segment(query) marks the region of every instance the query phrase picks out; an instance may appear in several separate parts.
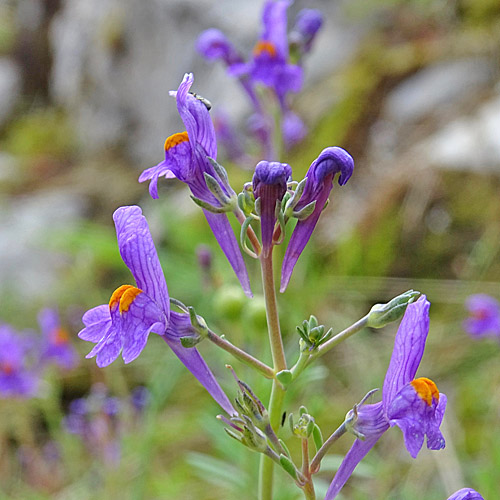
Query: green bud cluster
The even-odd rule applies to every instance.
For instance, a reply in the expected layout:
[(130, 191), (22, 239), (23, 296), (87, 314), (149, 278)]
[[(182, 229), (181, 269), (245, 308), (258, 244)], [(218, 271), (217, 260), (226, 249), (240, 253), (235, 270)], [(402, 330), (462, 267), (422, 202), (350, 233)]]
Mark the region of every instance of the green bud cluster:
[(303, 351), (307, 348), (311, 351), (328, 340), (333, 336), (333, 331), (331, 328), (325, 333), (325, 325), (319, 325), (316, 317), (311, 314), (309, 320), (304, 320), (301, 326), (296, 327), (297, 331), (303, 342), (301, 343)]

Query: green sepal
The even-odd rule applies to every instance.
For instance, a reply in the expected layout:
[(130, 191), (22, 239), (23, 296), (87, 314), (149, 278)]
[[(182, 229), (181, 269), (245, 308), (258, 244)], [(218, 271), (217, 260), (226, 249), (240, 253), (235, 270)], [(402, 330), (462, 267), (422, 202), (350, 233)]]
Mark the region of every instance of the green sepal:
[(227, 173), (227, 172), (223, 166), (219, 164), (216, 160), (210, 157), (207, 157), (208, 161), (210, 162), (216, 173), (222, 182), (228, 187), (229, 187), (229, 179)]
[(232, 207), (227, 205), (218, 207), (213, 205), (198, 198), (192, 195), (190, 195), (191, 199), (201, 208), (213, 213), (225, 213), (231, 211), (232, 211)]
[(197, 315), (193, 306), (188, 306), (187, 308), (189, 313), (190, 319), (191, 324), (196, 332), (202, 337), (206, 337), (208, 334), (208, 327), (203, 317)]
[(316, 450), (316, 452), (320, 449), (323, 444), (323, 439), (320, 427), (315, 423), (313, 428), (312, 435), (314, 443)]
[(316, 200), (314, 200), (305, 206), (305, 207), (298, 211), (293, 211), (292, 215), (296, 218), (301, 221), (307, 219), (314, 211), (316, 203)]
[(223, 427), (224, 431), (232, 438), (240, 442), (241, 444), (241, 436), (231, 429), (226, 427)]
[(282, 467), (294, 480), (298, 480), (297, 472), (296, 468), (294, 464), (290, 458), (283, 454), (280, 454), (279, 460)]
[(287, 456), (290, 457), (291, 457), (290, 451), (289, 450), (285, 443), (282, 439), (278, 439), (279, 442), (281, 446), (286, 453)]
[(231, 205), (231, 200), (226, 194), (221, 187), (218, 181), (212, 176), (206, 172), (204, 173), (205, 182), (208, 188), (211, 192), (221, 204), (225, 206), (227, 205)]
[(192, 348), (196, 346), (201, 340), (201, 336), (185, 336), (180, 338), (181, 345), (186, 348)]
[(306, 407), (302, 405), (301, 407), (300, 405), (299, 412), (300, 416), (305, 415), (303, 414), (308, 414), (308, 411)]

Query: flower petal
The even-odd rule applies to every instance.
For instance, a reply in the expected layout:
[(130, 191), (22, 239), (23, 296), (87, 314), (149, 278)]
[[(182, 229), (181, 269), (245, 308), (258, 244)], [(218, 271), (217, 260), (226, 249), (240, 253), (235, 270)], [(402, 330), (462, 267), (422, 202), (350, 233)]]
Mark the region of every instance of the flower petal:
[(109, 306), (106, 304), (92, 308), (83, 315), (82, 321), (87, 326), (79, 332), (78, 337), (84, 340), (94, 342), (99, 342), (105, 335), (111, 324), (111, 318), (109, 310)]
[(450, 496), (447, 500), (484, 500), (484, 498), (476, 491), (471, 488), (462, 488)]
[(214, 159), (217, 157), (217, 145), (216, 141), (215, 130), (206, 105), (189, 92), (194, 80), (193, 73), (185, 74), (177, 91), (174, 91), (169, 94), (176, 96), (178, 110), (186, 128), (190, 141), (192, 145), (196, 143), (200, 144), (208, 156)]
[(253, 296), (250, 286), (249, 276), (237, 241), (230, 223), (225, 213), (217, 214), (203, 210), (208, 223), (216, 239), (229, 262), (235, 273), (246, 295), (249, 297)]
[(384, 408), (388, 409), (397, 394), (403, 387), (414, 379), (419, 365), (423, 355), (426, 340), (429, 329), (429, 313), (430, 303), (423, 294), (416, 302), (409, 304), (407, 308), (396, 335), (393, 352), (383, 385), (383, 398)]
[(444, 448), (445, 441), (439, 429), (444, 414), (444, 410), (446, 406), (446, 396), (439, 394), (439, 401), (429, 395), (430, 402), (423, 398), (410, 382), (400, 390), (387, 409), (387, 416), (391, 426), (397, 425), (402, 430), (405, 442), (405, 446), (412, 457), (416, 458), (423, 444), (425, 435), (427, 438), (427, 448), (436, 450)]
[(346, 483), (359, 463), (368, 453), (378, 440), (380, 436), (362, 440), (356, 439), (351, 448), (344, 458), (329, 487), (324, 500), (331, 500), (335, 499)]
[(170, 309), (169, 296), (167, 287), (163, 273), (147, 222), (139, 206), (119, 207), (112, 215), (115, 223), (120, 253), (124, 261), (136, 280), (138, 288), (145, 292), (150, 298), (154, 300), (165, 313), (168, 320)]
[(283, 260), (280, 291), (284, 292), (287, 287), (296, 263), (309, 240), (323, 210), (333, 186), (332, 182), (336, 174), (340, 172), (339, 184), (344, 185), (352, 175), (354, 164), (352, 157), (344, 149), (337, 147), (330, 147), (324, 149), (311, 165), (306, 174), (307, 179), (303, 194), (295, 210), (300, 210), (310, 203), (316, 201), (313, 213), (306, 219), (297, 222), (291, 237)]
[(227, 414), (232, 415), (236, 413), (232, 405), (199, 352), (196, 348), (184, 348), (178, 339), (179, 337), (189, 335), (190, 332), (194, 333), (188, 315), (171, 311), (171, 320), (163, 337), (167, 343), (179, 359), (203, 386)]

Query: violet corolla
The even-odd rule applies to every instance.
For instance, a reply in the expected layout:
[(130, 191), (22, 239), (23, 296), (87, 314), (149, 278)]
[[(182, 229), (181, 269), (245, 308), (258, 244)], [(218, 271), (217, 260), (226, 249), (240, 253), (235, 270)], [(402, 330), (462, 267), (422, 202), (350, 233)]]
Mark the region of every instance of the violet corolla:
[(70, 340), (67, 330), (62, 327), (58, 313), (55, 309), (45, 308), (38, 315), (38, 321), (42, 335), (41, 356), (43, 363), (52, 362), (68, 370), (75, 367), (78, 363), (78, 356), (76, 351)]
[(297, 222), (286, 251), (282, 266), (281, 283), (280, 291), (284, 292), (288, 284), (297, 260), (304, 249), (318, 221), (332, 188), (335, 175), (339, 172), (338, 182), (341, 187), (347, 182), (353, 173), (354, 163), (352, 158), (344, 149), (337, 147), (330, 147), (323, 150), (311, 165), (306, 174), (306, 183), (303, 193), (294, 210), (298, 211), (315, 201), (314, 210), (310, 216)]
[(39, 373), (30, 366), (30, 352), (33, 344), (32, 340), (17, 333), (13, 328), (3, 323), (0, 327), (0, 397), (16, 397), (27, 398), (35, 396), (38, 390), (39, 384)]
[(186, 348), (181, 345), (181, 338), (195, 334), (188, 314), (171, 311), (169, 293), (147, 222), (138, 206), (119, 207), (113, 215), (120, 253), (124, 262), (134, 276), (137, 286), (122, 285), (114, 291), (108, 304), (98, 306), (86, 312), (83, 317), (85, 328), (78, 333), (81, 339), (97, 343), (86, 358), (95, 357), (99, 367), (107, 366), (115, 360), (121, 352), (124, 362), (128, 363), (136, 359), (144, 348), (150, 333), (154, 332), (162, 337), (181, 361), (206, 389), (220, 406), (230, 414), (234, 411), (230, 402), (196, 348)]
[(253, 191), (256, 201), (260, 206), (260, 211), (262, 243), (262, 249), (264, 257), (268, 255), (273, 243), (273, 234), (276, 221), (276, 215), (277, 203), (280, 205), (282, 199), (287, 190), (287, 181), (292, 173), (291, 167), (287, 164), (276, 162), (261, 161), (257, 164), (253, 178)]
[(176, 98), (178, 110), (187, 131), (174, 134), (167, 138), (164, 145), (165, 159), (157, 165), (146, 170), (139, 176), (139, 182), (150, 181), (149, 192), (154, 199), (158, 198), (157, 184), (159, 177), (176, 178), (188, 185), (195, 201), (203, 208), (204, 214), (215, 237), (237, 276), (246, 294), (251, 297), (249, 278), (243, 258), (226, 213), (236, 208), (236, 196), (228, 181), (224, 172), (214, 166), (217, 155), (217, 147), (214, 126), (210, 117), (206, 101), (189, 92), (193, 82), (193, 74), (186, 74), (177, 90), (169, 93)]
[(384, 433), (395, 424), (402, 430), (406, 448), (413, 458), (417, 456), (427, 435), (427, 448), (434, 450), (444, 449), (445, 441), (439, 428), (443, 418), (447, 400), (446, 396), (439, 392), (434, 382), (427, 378), (414, 378), (423, 355), (429, 327), (429, 309), (430, 305), (425, 296), (421, 296), (416, 302), (409, 304), (396, 335), (394, 349), (384, 382), (381, 402), (358, 406), (356, 418), (350, 411), (347, 420), (351, 420), (352, 430), (358, 437), (345, 457), (328, 490), (325, 500), (334, 500), (358, 464), (366, 455)]
[(463, 326), (466, 332), (473, 337), (477, 338), (486, 337), (497, 337), (500, 341), (500, 303), (494, 298), (485, 294), (476, 294), (468, 297), (465, 304), (469, 312), (470, 316), (464, 321)]
[(447, 500), (484, 500), (484, 498), (476, 491), (470, 488), (462, 488), (450, 496)]

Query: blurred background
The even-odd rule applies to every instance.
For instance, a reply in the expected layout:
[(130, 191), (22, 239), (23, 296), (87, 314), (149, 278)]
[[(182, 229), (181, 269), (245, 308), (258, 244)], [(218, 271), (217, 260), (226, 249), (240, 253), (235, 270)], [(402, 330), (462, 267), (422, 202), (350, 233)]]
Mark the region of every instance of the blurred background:
[[(111, 215), (121, 205), (140, 204), (149, 222), (172, 296), (194, 306), (214, 330), (269, 362), (265, 317), (256, 263), (247, 260), (256, 298), (245, 299), (200, 210), (189, 200), (188, 191), (180, 182), (160, 180), (160, 200), (151, 200), (146, 185), (137, 183), (139, 173), (163, 159), (163, 139), (184, 129), (168, 91), (177, 88), (185, 72), (195, 72), (194, 91), (211, 100), (213, 113), (225, 112), (245, 145), (244, 123), (251, 111), (241, 90), (221, 65), (206, 63), (194, 48), (199, 32), (211, 27), (220, 28), (245, 55), (259, 37), (262, 2), (191, 0), (0, 0), (0, 322), (32, 348), (47, 332), (39, 312), (52, 308), (59, 324), (53, 344), (77, 350), (70, 362), (54, 355), (30, 391), (0, 395), (0, 498), (41, 499), (191, 499), (254, 498), (258, 456), (229, 439), (215, 417), (219, 409), (158, 338), (151, 338), (139, 359), (126, 367), (120, 359), (103, 370), (84, 357), (92, 346), (77, 338), (83, 311), (106, 302), (120, 284), (133, 282), (118, 253)], [(487, 499), (498, 498), (500, 461), (500, 344), (494, 338), (471, 339), (463, 329), (466, 297), (483, 292), (500, 299), (500, 5), (497, 0), (401, 0), (297, 1), (289, 8), (289, 20), (304, 6), (320, 9), (326, 20), (305, 63), (306, 86), (293, 100), (293, 109), (308, 124), (308, 136), (278, 159), (290, 163), (298, 180), (323, 148), (337, 144), (350, 152), (355, 161), (355, 172), (346, 187), (333, 189), (329, 205), (279, 304), (290, 362), (297, 356), (295, 326), (314, 313), (322, 323), (338, 332), (365, 314), (374, 302), (383, 302), (410, 288), (426, 293), (431, 302), (431, 330), (419, 376), (431, 377), (449, 400), (443, 430), (448, 445), (443, 452), (422, 451), (416, 462), (407, 455), (400, 431), (389, 431), (361, 465), (343, 492), (343, 499), (444, 499), (463, 486), (475, 487)], [(363, 330), (309, 369), (287, 395), (286, 411), (296, 413), (303, 403), (326, 434), (336, 429), (348, 410), (371, 388), (382, 386), (397, 324), (378, 330)], [(231, 398), (236, 394), (235, 382), (222, 366), (229, 361), (264, 401), (269, 396), (267, 384), (209, 344), (199, 347)], [(236, 192), (251, 177), (257, 154), (235, 164), (219, 152)], [(338, 443), (318, 477), (317, 491), (324, 491), (353, 437), (347, 436)], [(278, 470), (277, 500), (302, 498)], [(13, 370), (0, 354), (0, 371)]]

